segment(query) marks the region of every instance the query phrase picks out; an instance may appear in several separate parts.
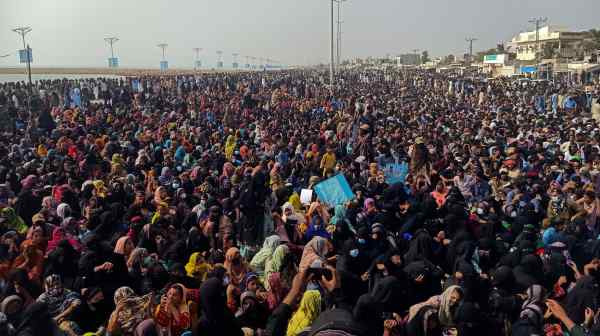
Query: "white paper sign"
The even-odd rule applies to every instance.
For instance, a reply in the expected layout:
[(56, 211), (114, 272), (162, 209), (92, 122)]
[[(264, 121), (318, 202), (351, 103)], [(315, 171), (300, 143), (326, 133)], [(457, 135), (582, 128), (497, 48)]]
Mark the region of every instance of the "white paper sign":
[(309, 189), (303, 189), (301, 190), (300, 199), (301, 203), (305, 205), (310, 205), (312, 200), (313, 190)]

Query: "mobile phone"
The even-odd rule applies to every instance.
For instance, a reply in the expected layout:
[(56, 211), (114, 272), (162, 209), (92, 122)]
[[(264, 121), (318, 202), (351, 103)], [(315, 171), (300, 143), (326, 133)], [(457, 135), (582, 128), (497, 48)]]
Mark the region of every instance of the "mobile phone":
[(307, 272), (308, 272), (308, 275), (313, 274), (315, 279), (319, 279), (324, 278), (327, 280), (331, 280), (332, 278), (332, 274), (330, 270), (326, 268), (309, 268)]

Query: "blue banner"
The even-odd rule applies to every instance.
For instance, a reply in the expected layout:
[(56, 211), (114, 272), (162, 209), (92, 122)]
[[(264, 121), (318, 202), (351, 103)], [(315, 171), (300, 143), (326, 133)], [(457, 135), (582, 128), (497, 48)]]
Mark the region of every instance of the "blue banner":
[(119, 64), (118, 58), (114, 57), (115, 58), (108, 58), (108, 64), (109, 68), (117, 68)]
[(339, 174), (337, 175), (317, 184), (313, 188), (319, 199), (324, 203), (332, 207), (336, 206), (336, 205), (345, 203), (353, 199), (355, 196), (352, 191), (348, 182), (343, 174)]
[(29, 48), (29, 52), (28, 54), (26, 49), (19, 50), (19, 57), (20, 63), (27, 63), (27, 59), (29, 58), (29, 62), (33, 62), (32, 57), (32, 50), (33, 49)]
[(523, 73), (535, 73), (537, 71), (537, 67), (535, 66), (523, 66), (520, 69), (522, 74)]
[(78, 88), (72, 88), (70, 94), (71, 102), (71, 106), (72, 108), (77, 107), (81, 107), (81, 96), (80, 89)]
[(409, 169), (407, 161), (400, 163), (389, 163), (384, 166), (383, 169), (384, 174), (386, 183), (390, 184), (390, 185), (398, 183), (404, 183), (408, 174)]
[(161, 61), (160, 64), (160, 69), (161, 71), (165, 71), (168, 70), (168, 61)]

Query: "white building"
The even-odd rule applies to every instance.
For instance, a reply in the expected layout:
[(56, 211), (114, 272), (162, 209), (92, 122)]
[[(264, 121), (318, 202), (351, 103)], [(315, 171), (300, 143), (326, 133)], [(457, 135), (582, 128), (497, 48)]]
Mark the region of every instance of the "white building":
[[(574, 57), (576, 54), (576, 50), (581, 44), (587, 34), (586, 32), (569, 32), (566, 28), (557, 26), (547, 26), (539, 28), (539, 35), (540, 51), (543, 51), (546, 44), (551, 44), (553, 48), (557, 51), (560, 57)], [(536, 43), (536, 30), (520, 33), (513, 38), (510, 43), (514, 48), (517, 54), (516, 58), (520, 61), (532, 61), (536, 59), (537, 44)]]

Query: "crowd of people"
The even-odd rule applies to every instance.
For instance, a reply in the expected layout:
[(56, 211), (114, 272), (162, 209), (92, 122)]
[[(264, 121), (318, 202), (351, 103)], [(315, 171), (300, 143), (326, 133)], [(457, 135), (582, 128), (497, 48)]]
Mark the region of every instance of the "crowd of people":
[[(334, 88), (326, 86), (327, 74), (319, 70), (299, 70), (39, 81), (30, 89), (23, 83), (0, 83), (0, 281), (0, 336), (68, 335), (269, 336), (466, 335), (600, 335), (600, 177), (600, 132), (597, 93), (569, 83), (482, 80), (419, 70), (381, 70), (360, 68), (338, 72)], [(346, 203), (329, 204), (315, 195), (300, 198), (301, 192), (339, 174), (348, 181), (354, 197)], [(400, 164), (408, 166), (408, 172), (392, 183), (384, 168)]]

